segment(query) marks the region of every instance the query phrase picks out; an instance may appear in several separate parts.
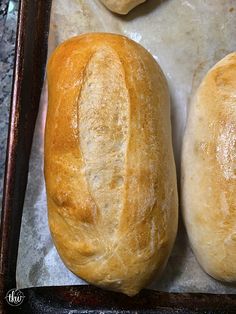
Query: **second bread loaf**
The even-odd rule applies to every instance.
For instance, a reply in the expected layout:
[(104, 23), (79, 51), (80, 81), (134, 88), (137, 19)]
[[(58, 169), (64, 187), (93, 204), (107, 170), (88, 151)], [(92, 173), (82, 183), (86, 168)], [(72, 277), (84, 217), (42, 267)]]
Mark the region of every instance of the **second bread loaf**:
[(191, 105), (184, 140), (182, 162), (182, 189), (183, 215), (192, 247), (199, 262), (206, 272), (217, 279), (230, 282), (236, 282), (236, 53), (232, 53), (216, 64), (207, 74), (201, 84)]

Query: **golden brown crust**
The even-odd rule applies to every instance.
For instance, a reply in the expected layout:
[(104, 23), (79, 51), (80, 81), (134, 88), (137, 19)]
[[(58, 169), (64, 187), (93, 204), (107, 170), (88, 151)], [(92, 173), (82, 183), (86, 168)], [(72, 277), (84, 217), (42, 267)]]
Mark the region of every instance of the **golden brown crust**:
[(171, 141), (171, 135), (168, 88), (162, 71), (150, 54), (138, 44), (123, 36), (111, 34), (93, 33), (72, 38), (58, 47), (53, 54), (48, 65), (49, 103), (46, 128), (45, 145), (45, 173), (48, 203), (48, 213), (51, 232), (56, 246), (61, 257), (69, 269), (85, 280), (101, 287), (134, 295), (151, 280), (155, 273), (160, 273), (166, 264), (176, 235), (177, 223), (177, 198), (175, 169)]
[(188, 233), (192, 247), (201, 265), (209, 274), (217, 279), (225, 281), (236, 281), (236, 54), (232, 53), (215, 65), (208, 73), (200, 85), (190, 109), (187, 127), (185, 132), (182, 161), (183, 203), (183, 211)]

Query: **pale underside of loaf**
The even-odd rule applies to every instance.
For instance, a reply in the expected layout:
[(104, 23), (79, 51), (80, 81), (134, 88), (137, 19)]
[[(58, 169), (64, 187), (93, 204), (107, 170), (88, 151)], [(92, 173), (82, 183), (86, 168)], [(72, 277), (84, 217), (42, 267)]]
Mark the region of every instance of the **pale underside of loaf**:
[(84, 279), (99, 286), (133, 295), (149, 282), (155, 273), (160, 273), (167, 261), (176, 234), (177, 222), (177, 200), (175, 170), (171, 142), (171, 138), (168, 90), (165, 79), (159, 67), (148, 53), (140, 46), (122, 36), (94, 34), (75, 38), (60, 46), (54, 54), (48, 66), (49, 100), (45, 144), (45, 172), (48, 202), (50, 229), (59, 254), (69, 269)]
[(197, 92), (190, 108), (189, 117), (184, 139), (182, 166), (183, 198), (183, 211), (189, 237), (194, 251), (200, 263), (209, 274), (217, 279), (227, 281), (236, 282), (236, 53), (227, 56), (208, 72)]

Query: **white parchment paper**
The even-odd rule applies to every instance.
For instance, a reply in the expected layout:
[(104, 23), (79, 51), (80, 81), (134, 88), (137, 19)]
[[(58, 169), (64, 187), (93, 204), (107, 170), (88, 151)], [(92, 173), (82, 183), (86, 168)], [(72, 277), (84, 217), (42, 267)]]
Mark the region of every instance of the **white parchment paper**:
[[(131, 11), (127, 16), (119, 16), (110, 12), (97, 0), (53, 0), (51, 23), (49, 41), (49, 53), (61, 42), (72, 36), (87, 32), (111, 32), (123, 34), (140, 43), (151, 53), (161, 66), (168, 80), (172, 102), (172, 117), (173, 139), (177, 170), (179, 176), (181, 144), (189, 102), (200, 81), (211, 66), (227, 54), (236, 50), (236, 0), (162, 0), (164, 1), (150, 0)], [(17, 270), (17, 282), (19, 288), (35, 286), (83, 284), (85, 283), (69, 271), (61, 261), (52, 242), (48, 229), (46, 200), (43, 170), (43, 140), (47, 101), (47, 95), (46, 88), (44, 88), (35, 132), (30, 164), (29, 176), (23, 215)], [(173, 251), (162, 277), (158, 282), (153, 282), (151, 288), (165, 291), (192, 292), (236, 293), (236, 286), (220, 283), (205, 274), (198, 264), (189, 246), (183, 225), (180, 218), (179, 232)]]

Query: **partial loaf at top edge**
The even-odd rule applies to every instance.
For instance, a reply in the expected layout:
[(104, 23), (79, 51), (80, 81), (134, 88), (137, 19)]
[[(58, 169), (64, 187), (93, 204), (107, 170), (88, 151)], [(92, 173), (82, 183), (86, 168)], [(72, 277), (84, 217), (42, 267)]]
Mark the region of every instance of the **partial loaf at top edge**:
[(123, 0), (119, 1), (111, 0), (100, 0), (109, 10), (115, 13), (122, 14), (120, 15), (125, 15), (129, 13), (132, 9), (141, 4), (145, 2), (147, 0)]

